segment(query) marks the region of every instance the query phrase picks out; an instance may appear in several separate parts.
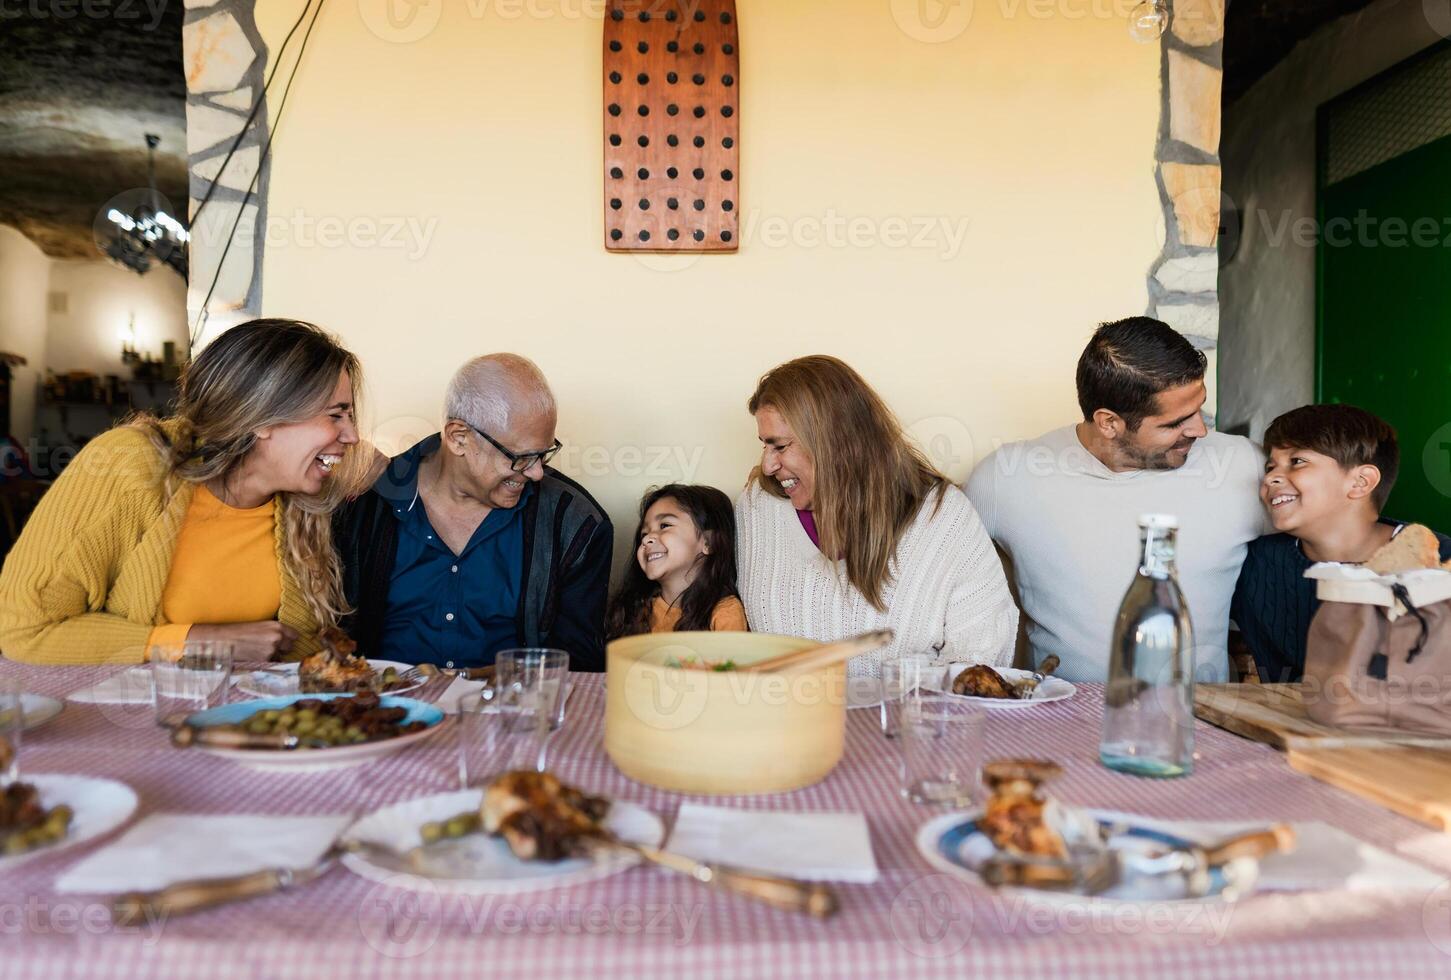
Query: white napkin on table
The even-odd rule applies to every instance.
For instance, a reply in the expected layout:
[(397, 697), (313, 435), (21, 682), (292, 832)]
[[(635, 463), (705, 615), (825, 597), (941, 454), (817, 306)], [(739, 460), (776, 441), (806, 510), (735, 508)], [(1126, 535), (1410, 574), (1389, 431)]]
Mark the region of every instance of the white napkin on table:
[(668, 842), (668, 850), (703, 861), (716, 862), (813, 881), (837, 881), (868, 884), (877, 881), (878, 874), (865, 818), (859, 813), (796, 813), (745, 811), (685, 802), (680, 808)]
[(352, 820), (350, 815), (291, 817), (267, 815), (215, 815), (154, 814), (138, 823), (117, 840), (72, 867), (55, 882), (58, 893), (108, 893), (160, 889), (176, 882), (241, 875), (272, 868), (304, 869), (314, 866)]
[(97, 683), (75, 690), (66, 695), (66, 700), (78, 703), (113, 704), (150, 704), (153, 698), (150, 666), (134, 666), (110, 676)]
[[(1426, 892), (1443, 883), (1445, 876), (1363, 841), (1344, 831), (1321, 821), (1292, 822), (1296, 835), (1296, 846), (1290, 853), (1276, 854), (1262, 860), (1256, 889), (1262, 891), (1311, 891), (1341, 889), (1358, 890), (1387, 889)], [(1213, 844), (1232, 836), (1268, 826), (1268, 821), (1244, 822), (1153, 821), (1133, 816), (1134, 823), (1153, 826), (1201, 844)]]

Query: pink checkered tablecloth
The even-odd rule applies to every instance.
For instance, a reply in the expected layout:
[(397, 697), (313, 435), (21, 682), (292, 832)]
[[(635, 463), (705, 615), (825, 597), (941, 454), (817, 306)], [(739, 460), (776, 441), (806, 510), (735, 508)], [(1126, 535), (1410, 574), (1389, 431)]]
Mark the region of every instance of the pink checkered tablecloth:
[[(654, 976), (1180, 976), (1451, 977), (1451, 883), (1429, 893), (1346, 892), (1255, 895), (1235, 905), (1051, 911), (1017, 903), (934, 872), (915, 850), (914, 832), (936, 812), (898, 798), (892, 746), (876, 730), (874, 713), (853, 711), (844, 761), (823, 783), (788, 795), (711, 801), (744, 808), (864, 812), (883, 877), (875, 885), (841, 885), (842, 912), (826, 923), (783, 913), (644, 866), (592, 884), (505, 898), (426, 896), (369, 882), (340, 867), (306, 888), (128, 931), (109, 925), (105, 896), (57, 895), (57, 875), (99, 844), (36, 858), (0, 878), (0, 977), (102, 976), (433, 977), (464, 973), (559, 977)], [(1292, 771), (1274, 750), (1201, 724), (1195, 773), (1187, 779), (1153, 782), (1107, 771), (1095, 761), (1101, 691), (1085, 684), (1073, 700), (990, 716), (988, 756), (1038, 755), (1065, 763), (1059, 794), (1073, 803), (1185, 820), (1320, 820), (1451, 876), (1451, 838)], [(139, 812), (322, 814), (364, 812), (395, 801), (450, 789), (455, 755), (448, 734), (366, 767), (327, 773), (285, 775), (253, 772), (207, 754), (171, 749), (145, 709), (68, 703), (63, 715), (25, 737), (22, 759), (28, 772), (96, 774), (128, 782), (142, 798)], [(550, 748), (556, 771), (569, 782), (643, 804), (670, 820), (684, 797), (633, 783), (615, 770), (602, 749), (603, 677), (579, 676), (567, 723)], [(100, 668), (37, 668), (0, 661), (0, 674), (20, 677), (28, 690), (60, 697), (105, 675)]]

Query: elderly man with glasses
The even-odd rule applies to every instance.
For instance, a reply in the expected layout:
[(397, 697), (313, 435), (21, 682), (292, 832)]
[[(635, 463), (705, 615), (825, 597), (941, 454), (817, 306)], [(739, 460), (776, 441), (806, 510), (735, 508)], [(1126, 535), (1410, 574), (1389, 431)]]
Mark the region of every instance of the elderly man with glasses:
[(614, 531), (605, 512), (581, 486), (547, 466), (562, 446), (555, 436), (557, 413), (554, 397), (537, 365), (516, 354), (494, 354), (471, 360), (456, 373), (447, 390), (443, 429), (390, 461), (369, 492), (339, 511), (335, 521), (335, 539), (343, 560), (345, 593), (355, 612), (342, 623), (365, 656), (454, 669), (490, 665), (500, 650), (517, 647), (551, 647), (568, 651), (574, 670), (602, 670), (604, 665), (603, 625)]

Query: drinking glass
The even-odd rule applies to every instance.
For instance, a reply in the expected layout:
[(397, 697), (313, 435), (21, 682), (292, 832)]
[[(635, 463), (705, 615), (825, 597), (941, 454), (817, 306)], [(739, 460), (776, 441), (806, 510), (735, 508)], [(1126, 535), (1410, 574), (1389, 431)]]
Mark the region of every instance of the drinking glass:
[(546, 748), (549, 735), (549, 714), (537, 711), (537, 702), (532, 706), (508, 695), (502, 688), (486, 686), (478, 692), (464, 695), (458, 702), (459, 785), (461, 789), (480, 786), (499, 773), (517, 769), (545, 770), (547, 761)]
[(9, 752), (0, 747), (0, 788), (19, 780), (19, 757), (24, 721), (23, 693), (18, 682), (12, 679), (0, 679), (0, 739), (8, 742)]
[(499, 689), (501, 705), (516, 704), (532, 708), (542, 705), (548, 718), (550, 732), (557, 730), (563, 725), (569, 682), (569, 659), (566, 651), (544, 648), (521, 648), (501, 651), (496, 656), (495, 682)]
[(204, 641), (187, 641), (180, 644), (151, 646), (149, 653), (153, 684), (153, 696), (157, 724), (163, 727), (173, 727), (192, 714), (225, 703), (228, 695), (233, 659), (233, 644)]
[(901, 709), (900, 746), (900, 793), (912, 802), (961, 806), (971, 803), (980, 772), (987, 713), (985, 709), (949, 695), (924, 691), (919, 697), (905, 699)]
[(899, 736), (901, 708), (906, 701), (919, 699), (924, 689), (923, 684), (931, 668), (931, 658), (917, 655), (903, 655), (881, 658), (879, 668), (881, 702), (879, 706), (881, 730), (888, 739), (895, 739)]

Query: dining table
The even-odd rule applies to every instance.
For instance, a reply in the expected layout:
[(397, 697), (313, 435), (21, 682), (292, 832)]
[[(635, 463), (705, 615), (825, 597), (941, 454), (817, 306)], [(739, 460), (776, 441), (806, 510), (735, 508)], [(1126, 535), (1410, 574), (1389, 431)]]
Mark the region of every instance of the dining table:
[[(549, 766), (564, 782), (653, 810), (668, 824), (687, 799), (745, 811), (840, 812), (864, 815), (879, 875), (873, 884), (837, 884), (840, 912), (826, 920), (785, 912), (644, 863), (588, 884), (508, 895), (460, 895), (364, 879), (339, 865), (303, 887), (183, 916), (122, 928), (109, 918), (111, 895), (60, 894), (57, 876), (116, 836), (33, 857), (0, 876), (0, 977), (436, 977), (462, 973), (537, 977), (672, 976), (1179, 976), (1451, 977), (1451, 838), (1292, 770), (1276, 750), (1196, 721), (1194, 771), (1180, 779), (1147, 779), (1108, 770), (1096, 759), (1103, 686), (1082, 683), (1070, 700), (988, 711), (984, 757), (1038, 757), (1063, 766), (1053, 790), (1064, 803), (1180, 821), (1321, 821), (1433, 872), (1440, 885), (1252, 893), (1233, 902), (1041, 904), (938, 870), (917, 851), (916, 833), (943, 810), (906, 801), (898, 792), (898, 745), (883, 736), (876, 710), (848, 711), (843, 759), (824, 780), (791, 793), (721, 798), (689, 797), (634, 782), (616, 769), (604, 750), (605, 677), (574, 673), (566, 720), (548, 745)], [(151, 814), (362, 815), (389, 804), (458, 788), (457, 747), (449, 731), (362, 766), (319, 772), (260, 772), (200, 751), (173, 748), (148, 706), (67, 703), (61, 715), (22, 737), (22, 772), (84, 774), (123, 781), (140, 796), (133, 822)], [(17, 678), (26, 690), (58, 698), (97, 682), (116, 667), (42, 667), (0, 660), (0, 677)]]

